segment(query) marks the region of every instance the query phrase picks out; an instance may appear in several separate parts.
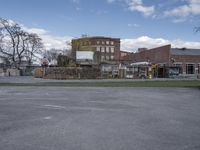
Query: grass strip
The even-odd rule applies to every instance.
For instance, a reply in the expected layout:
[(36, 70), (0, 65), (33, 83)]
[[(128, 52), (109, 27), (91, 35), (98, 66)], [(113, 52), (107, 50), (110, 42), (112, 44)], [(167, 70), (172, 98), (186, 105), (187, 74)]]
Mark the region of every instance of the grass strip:
[(196, 88), (200, 88), (200, 80), (172, 80), (168, 81), (120, 81), (116, 82), (112, 81), (104, 82), (66, 82), (49, 82), (31, 83), (0, 83), (0, 86), (40, 86), (47, 87), (45, 86), (56, 87), (187, 87)]

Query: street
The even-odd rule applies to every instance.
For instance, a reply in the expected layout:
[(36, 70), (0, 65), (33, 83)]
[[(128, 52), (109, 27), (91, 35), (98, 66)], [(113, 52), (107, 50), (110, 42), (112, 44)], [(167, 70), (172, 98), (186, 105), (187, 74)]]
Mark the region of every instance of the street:
[(103, 88), (97, 87), (93, 88), (87, 87), (78, 88), (66, 87), (6, 87), (0, 87), (0, 150), (200, 150), (200, 90), (193, 88)]

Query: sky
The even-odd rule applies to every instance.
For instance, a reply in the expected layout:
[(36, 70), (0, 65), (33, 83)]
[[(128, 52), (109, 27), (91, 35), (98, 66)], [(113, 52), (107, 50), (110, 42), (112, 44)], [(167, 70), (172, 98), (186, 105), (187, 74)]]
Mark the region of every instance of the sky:
[(194, 32), (194, 28), (200, 25), (200, 0), (0, 0), (0, 16), (1, 18), (13, 20), (23, 26), (23, 28), (29, 32), (34, 32), (39, 34), (42, 38), (46, 48), (48, 49), (53, 48), (66, 48), (66, 41), (69, 41), (73, 38), (77, 38), (84, 34), (91, 36), (101, 36), (121, 38), (121, 50), (128, 51), (136, 51), (137, 48), (142, 47), (152, 48), (157, 46), (161, 46), (167, 44), (172, 44), (172, 47), (177, 47), (200, 48), (200, 33)]

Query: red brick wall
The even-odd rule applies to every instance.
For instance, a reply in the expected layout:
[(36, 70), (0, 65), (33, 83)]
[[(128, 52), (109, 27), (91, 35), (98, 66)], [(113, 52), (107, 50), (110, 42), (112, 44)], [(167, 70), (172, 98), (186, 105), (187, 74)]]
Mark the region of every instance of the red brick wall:
[(195, 55), (197, 56), (193, 55), (171, 55), (171, 57), (175, 59), (175, 62), (190, 63), (200, 63), (200, 55)]
[(172, 57), (175, 61), (174, 64), (179, 63), (183, 64), (182, 65), (183, 72), (186, 72), (186, 64), (194, 64), (195, 68), (198, 68), (198, 64), (200, 64), (200, 55), (195, 55), (197, 56), (193, 55), (171, 55), (171, 59)]
[(160, 47), (147, 50), (139, 52), (134, 54), (133, 58), (133, 62), (137, 62), (148, 61), (152, 63), (164, 63), (169, 64), (170, 60), (170, 53), (171, 45), (168, 45)]

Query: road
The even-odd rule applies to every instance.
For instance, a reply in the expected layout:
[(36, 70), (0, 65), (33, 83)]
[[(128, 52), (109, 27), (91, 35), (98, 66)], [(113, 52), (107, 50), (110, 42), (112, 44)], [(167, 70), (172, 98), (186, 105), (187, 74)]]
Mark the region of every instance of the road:
[(48, 87), (0, 87), (0, 150), (200, 150), (200, 89), (176, 88), (92, 88), (86, 87), (82, 88)]

